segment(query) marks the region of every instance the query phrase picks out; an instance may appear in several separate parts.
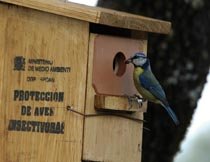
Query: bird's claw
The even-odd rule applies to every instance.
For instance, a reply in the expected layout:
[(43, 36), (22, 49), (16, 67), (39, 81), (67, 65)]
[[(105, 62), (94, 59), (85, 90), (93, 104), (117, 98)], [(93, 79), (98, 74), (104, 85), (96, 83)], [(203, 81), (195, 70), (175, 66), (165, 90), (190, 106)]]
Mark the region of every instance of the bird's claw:
[(138, 95), (134, 94), (136, 95), (131, 96), (125, 95), (128, 99), (128, 101), (131, 109), (132, 106), (132, 102), (137, 102), (139, 106), (139, 108), (143, 106), (143, 102), (144, 102), (147, 100), (143, 98)]
[(143, 106), (143, 102), (147, 101), (146, 100), (145, 98), (140, 97), (140, 96), (135, 94), (135, 96), (134, 94), (135, 100), (140, 106), (141, 108)]
[(146, 99), (141, 97), (140, 96), (135, 94), (134, 97), (135, 97), (138, 104), (141, 104), (142, 107), (144, 101), (145, 103), (146, 101)]

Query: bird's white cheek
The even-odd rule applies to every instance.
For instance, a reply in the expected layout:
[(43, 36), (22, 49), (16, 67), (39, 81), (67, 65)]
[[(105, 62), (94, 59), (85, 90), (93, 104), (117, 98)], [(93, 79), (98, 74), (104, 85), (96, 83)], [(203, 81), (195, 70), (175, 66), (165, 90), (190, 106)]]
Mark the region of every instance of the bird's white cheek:
[(145, 62), (144, 60), (136, 59), (132, 61), (134, 62), (133, 63), (138, 66), (142, 66)]
[(133, 62), (135, 65), (139, 65), (139, 61), (136, 59), (134, 59)]

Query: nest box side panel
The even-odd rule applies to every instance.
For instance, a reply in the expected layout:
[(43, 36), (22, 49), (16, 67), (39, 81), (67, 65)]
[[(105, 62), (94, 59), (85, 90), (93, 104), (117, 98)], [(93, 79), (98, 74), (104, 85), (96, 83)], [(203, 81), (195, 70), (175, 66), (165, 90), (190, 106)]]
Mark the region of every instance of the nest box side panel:
[(21, 161), (40, 162), (48, 161), (53, 162), (61, 161), (70, 162), (81, 162), (83, 127), (83, 117), (68, 110), (68, 107), (72, 107), (79, 112), (84, 112), (86, 82), (86, 78), (89, 32), (89, 24), (86, 22), (30, 9), (0, 3), (0, 94), (0, 148), (0, 162), (10, 161), (15, 162)]
[[(4, 94), (2, 89), (3, 89), (4, 86), (3, 85), (4, 76), (3, 75), (4, 67), (3, 69), (4, 65), (4, 57), (3, 53), (4, 49), (5, 41), (6, 40), (2, 39), (5, 33), (6, 23), (6, 19), (3, 19), (1, 16), (0, 18), (0, 144), (1, 148), (4, 146), (4, 140), (5, 142), (4, 133), (4, 110), (2, 109), (3, 105), (2, 102), (3, 104), (3, 94)], [(6, 161), (5, 158), (5, 154), (4, 149), (1, 149), (0, 151), (0, 160), (1, 158), (0, 162), (1, 160), (3, 161), (1, 162)]]

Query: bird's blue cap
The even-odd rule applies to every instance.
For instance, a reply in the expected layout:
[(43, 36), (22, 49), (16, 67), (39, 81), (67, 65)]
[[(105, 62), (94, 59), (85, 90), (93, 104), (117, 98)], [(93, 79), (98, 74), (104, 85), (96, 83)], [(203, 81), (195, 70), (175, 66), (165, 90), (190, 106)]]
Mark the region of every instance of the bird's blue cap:
[(137, 52), (139, 53), (135, 53), (134, 58), (135, 56), (138, 57), (146, 57), (146, 55), (142, 52)]
[(146, 56), (143, 52), (140, 52), (136, 53), (131, 57), (124, 62), (127, 64), (132, 63), (132, 60), (140, 57), (142, 58), (146, 58)]

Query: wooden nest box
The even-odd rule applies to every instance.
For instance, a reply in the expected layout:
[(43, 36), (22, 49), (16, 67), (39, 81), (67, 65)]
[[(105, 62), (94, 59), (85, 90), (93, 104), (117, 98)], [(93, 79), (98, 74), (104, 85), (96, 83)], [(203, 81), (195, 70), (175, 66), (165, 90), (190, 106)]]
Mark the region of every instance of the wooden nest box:
[(106, 9), (81, 5), (53, 0), (0, 0), (0, 126), (0, 162), (85, 162), (89, 161), (96, 162), (140, 162), (141, 156), (143, 122), (143, 114), (146, 109), (146, 103), (141, 108), (134, 102), (130, 103), (124, 95), (132, 95), (137, 93), (132, 80), (132, 72), (133, 68), (130, 64), (127, 68), (123, 61), (136, 52), (147, 52), (147, 32), (168, 34), (170, 30), (170, 23), (163, 21)]

